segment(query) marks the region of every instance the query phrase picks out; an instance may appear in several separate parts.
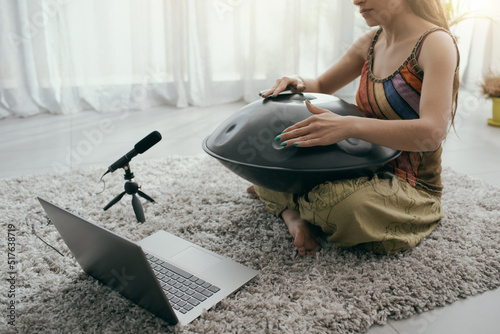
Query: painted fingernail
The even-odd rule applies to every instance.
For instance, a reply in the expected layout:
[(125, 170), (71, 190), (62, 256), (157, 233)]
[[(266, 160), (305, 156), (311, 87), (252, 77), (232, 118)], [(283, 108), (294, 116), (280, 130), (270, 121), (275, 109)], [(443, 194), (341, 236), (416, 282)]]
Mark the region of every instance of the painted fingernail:
[(270, 96), (268, 97), (274, 98), (275, 97), (274, 93)]
[(282, 146), (286, 146), (287, 144), (286, 140), (285, 142), (283, 142), (279, 145)]
[(295, 146), (299, 146), (299, 144), (300, 143), (296, 142), (292, 144)]
[(274, 141), (279, 141), (282, 139), (280, 138), (282, 137), (278, 136), (274, 138)]
[(263, 93), (262, 91), (261, 91), (257, 94), (261, 96)]
[(310, 103), (312, 102), (306, 97), (305, 96), (306, 101)]
[(287, 132), (285, 131), (284, 131), (280, 134), (285, 134)]

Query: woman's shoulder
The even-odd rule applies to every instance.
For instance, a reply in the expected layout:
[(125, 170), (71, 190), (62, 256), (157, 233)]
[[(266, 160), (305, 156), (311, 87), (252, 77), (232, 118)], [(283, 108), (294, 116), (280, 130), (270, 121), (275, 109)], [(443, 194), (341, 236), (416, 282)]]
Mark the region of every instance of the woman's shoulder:
[(426, 40), (432, 40), (436, 43), (440, 43), (441, 42), (446, 44), (450, 44), (450, 41), (452, 44), (456, 44), (456, 42), (455, 38), (452, 33), (448, 30), (444, 28), (436, 26), (433, 27), (429, 29), (428, 29), (422, 34), (421, 39)]
[(425, 72), (425, 68), (428, 63), (445, 62), (452, 62), (458, 64), (458, 48), (454, 37), (448, 30), (437, 27), (426, 32), (422, 37), (421, 45), (419, 45), (418, 62)]
[(380, 28), (375, 28), (369, 30), (359, 37), (353, 44), (353, 48), (358, 55), (364, 58), (366, 58), (369, 52), (374, 40), (375, 36), (379, 34), (381, 30)]
[(444, 51), (451, 51), (456, 52), (458, 48), (455, 38), (450, 31), (439, 27), (434, 28), (430, 29), (423, 34), (421, 38), (421, 44), (417, 47), (421, 48), (421, 52), (424, 53), (437, 54)]

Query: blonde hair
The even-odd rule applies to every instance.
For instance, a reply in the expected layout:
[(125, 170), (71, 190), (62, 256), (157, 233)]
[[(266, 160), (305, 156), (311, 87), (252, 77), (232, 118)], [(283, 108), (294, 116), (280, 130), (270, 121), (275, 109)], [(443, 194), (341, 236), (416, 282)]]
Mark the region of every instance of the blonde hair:
[[(441, 0), (406, 0), (412, 10), (416, 15), (433, 24), (449, 31), (449, 23)], [(454, 120), (457, 109), (457, 105), (459, 85), (459, 69), (460, 55), (457, 47), (458, 64), (455, 73), (453, 84), (452, 102), (451, 119), (451, 125), (454, 126)]]
[(407, 0), (407, 2), (414, 13), (425, 20), (445, 29), (449, 30), (449, 26), (448, 22), (441, 0)]

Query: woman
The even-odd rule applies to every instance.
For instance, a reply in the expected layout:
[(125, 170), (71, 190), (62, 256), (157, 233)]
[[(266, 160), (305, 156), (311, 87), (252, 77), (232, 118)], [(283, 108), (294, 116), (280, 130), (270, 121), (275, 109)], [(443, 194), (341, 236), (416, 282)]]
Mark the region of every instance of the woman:
[(456, 111), (459, 57), (456, 43), (449, 31), (440, 0), (353, 0), (369, 27), (378, 27), (357, 40), (341, 59), (317, 79), (306, 79), (299, 76), (282, 77), (272, 88), (259, 92), (263, 98), (272, 97), (287, 89), (331, 94), (361, 75), (355, 102), (367, 118), (343, 117), (305, 102), (312, 116), (286, 129), (276, 140), (290, 149), (333, 144), (347, 138), (355, 138), (403, 151), (401, 155), (374, 175), (355, 179), (327, 182), (317, 186), (305, 195), (283, 193), (256, 186), (249, 187), (248, 191), (257, 196), (265, 203), (268, 211), (284, 219), (300, 255), (313, 255), (318, 249), (316, 238), (318, 231), (325, 233), (329, 241), (341, 247), (355, 246), (385, 254), (389, 254), (412, 248), (432, 232), (444, 215), (441, 209), (440, 198), (443, 187), (441, 183), (441, 145)]

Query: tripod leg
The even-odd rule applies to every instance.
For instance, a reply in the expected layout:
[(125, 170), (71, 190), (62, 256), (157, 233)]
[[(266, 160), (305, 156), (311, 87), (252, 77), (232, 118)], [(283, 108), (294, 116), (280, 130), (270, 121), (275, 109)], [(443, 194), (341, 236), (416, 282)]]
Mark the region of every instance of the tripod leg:
[(138, 195), (139, 195), (145, 199), (151, 202), (154, 202), (154, 199), (153, 199), (149, 196), (142, 192), (142, 191), (139, 190), (137, 191)]
[(105, 211), (111, 207), (119, 201), (120, 201), (123, 196), (124, 196), (126, 192), (123, 192), (117, 196), (105, 206), (103, 210)]
[(132, 196), (132, 205), (138, 222), (143, 223), (145, 222), (145, 218), (143, 210), (142, 205), (138, 197), (134, 194)]

